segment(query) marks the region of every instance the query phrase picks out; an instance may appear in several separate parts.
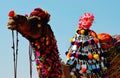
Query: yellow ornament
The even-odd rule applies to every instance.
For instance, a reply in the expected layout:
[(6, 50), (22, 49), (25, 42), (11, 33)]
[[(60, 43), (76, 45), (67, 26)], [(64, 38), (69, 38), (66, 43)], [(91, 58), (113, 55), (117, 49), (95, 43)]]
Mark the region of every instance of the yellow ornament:
[(82, 47), (84, 45), (85, 41), (82, 41)]
[(81, 29), (83, 30), (80, 31), (81, 35), (84, 35), (85, 31), (86, 30)]
[(47, 35), (46, 40), (49, 40), (49, 37)]
[(74, 76), (73, 74), (72, 78), (76, 78), (75, 74)]
[(49, 45), (49, 41), (46, 41), (46, 45)]
[(102, 70), (103, 72), (108, 69), (106, 67), (102, 67)]
[(38, 45), (37, 48), (40, 49), (40, 45)]
[(36, 65), (36, 68), (40, 68), (40, 66)]
[(93, 57), (93, 58), (97, 60), (99, 57), (99, 55), (98, 54), (94, 54)]
[(51, 67), (48, 67), (48, 71), (50, 71)]
[(74, 41), (73, 40), (73, 38), (70, 38), (70, 42)]
[(38, 24), (38, 28), (42, 27), (41, 26), (41, 24)]
[(14, 17), (17, 15), (15, 11), (14, 13)]

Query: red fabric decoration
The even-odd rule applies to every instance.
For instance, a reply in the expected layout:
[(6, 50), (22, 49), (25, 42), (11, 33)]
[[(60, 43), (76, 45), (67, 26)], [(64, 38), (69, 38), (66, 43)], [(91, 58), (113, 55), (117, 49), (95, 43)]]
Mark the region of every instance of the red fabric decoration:
[(30, 13), (30, 16), (38, 16), (39, 11), (38, 13), (38, 11), (34, 11)]
[(13, 10), (9, 12), (8, 16), (10, 17), (14, 17), (15, 15), (15, 14), (14, 10)]
[(110, 35), (106, 33), (100, 33), (102, 34), (98, 34), (98, 40), (99, 38), (101, 48), (104, 49), (112, 48), (112, 39), (111, 35)]
[(49, 13), (45, 11), (40, 8), (38, 8), (34, 9), (30, 14), (30, 17), (35, 16), (39, 17), (42, 23), (48, 23), (48, 22), (50, 18), (50, 14)]

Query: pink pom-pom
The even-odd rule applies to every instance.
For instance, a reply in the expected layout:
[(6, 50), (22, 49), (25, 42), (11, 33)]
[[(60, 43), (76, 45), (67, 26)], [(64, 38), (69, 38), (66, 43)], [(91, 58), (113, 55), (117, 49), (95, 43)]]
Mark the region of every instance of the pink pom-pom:
[(86, 13), (80, 18), (79, 23), (79, 28), (88, 29), (90, 28), (94, 20), (94, 15), (89, 13)]
[(28, 14), (23, 15), (26, 17), (28, 17)]

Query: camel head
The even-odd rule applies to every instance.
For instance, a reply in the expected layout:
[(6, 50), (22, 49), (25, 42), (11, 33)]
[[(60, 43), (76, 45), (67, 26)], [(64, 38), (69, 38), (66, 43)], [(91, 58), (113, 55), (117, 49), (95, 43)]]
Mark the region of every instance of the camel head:
[(10, 11), (8, 15), (9, 17), (9, 19), (7, 25), (8, 29), (12, 30), (16, 30), (17, 31), (26, 38), (29, 39), (35, 39), (40, 37), (43, 31), (43, 29), (46, 29), (44, 28), (48, 26), (47, 22), (48, 23), (50, 16), (48, 13), (40, 8), (37, 8), (33, 10), (30, 14), (30, 16), (20, 15), (16, 14), (14, 11)]
[(119, 53), (120, 49), (120, 46), (119, 48), (120, 44), (120, 35), (116, 35), (112, 36), (106, 33), (101, 33), (99, 34), (98, 35), (98, 40), (99, 38), (101, 48), (105, 50), (107, 49), (111, 50), (112, 49), (116, 49)]
[(98, 40), (99, 38), (101, 48), (105, 50), (113, 48), (112, 37), (112, 36), (106, 33), (102, 33), (98, 34)]

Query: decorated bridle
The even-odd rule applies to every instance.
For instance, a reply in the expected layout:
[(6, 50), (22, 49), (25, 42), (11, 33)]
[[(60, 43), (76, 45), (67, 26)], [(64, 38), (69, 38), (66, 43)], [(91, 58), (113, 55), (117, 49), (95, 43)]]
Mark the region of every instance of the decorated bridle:
[[(14, 78), (17, 78), (17, 66), (18, 54), (18, 40), (19, 42), (18, 37), (18, 32), (16, 30), (16, 44), (15, 44), (14, 31), (12, 29), (12, 43), (13, 43), (12, 47), (13, 51), (13, 55), (14, 67)], [(8, 15), (9, 17), (13, 17), (17, 15), (16, 14), (14, 11), (10, 11)]]

